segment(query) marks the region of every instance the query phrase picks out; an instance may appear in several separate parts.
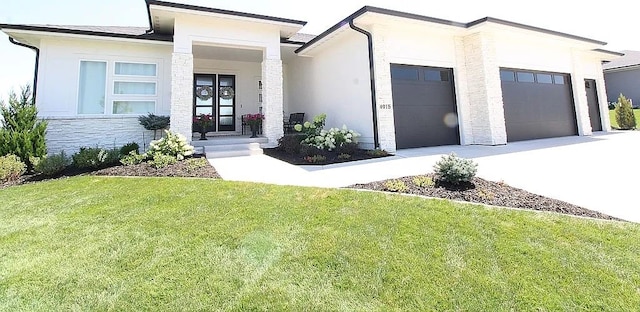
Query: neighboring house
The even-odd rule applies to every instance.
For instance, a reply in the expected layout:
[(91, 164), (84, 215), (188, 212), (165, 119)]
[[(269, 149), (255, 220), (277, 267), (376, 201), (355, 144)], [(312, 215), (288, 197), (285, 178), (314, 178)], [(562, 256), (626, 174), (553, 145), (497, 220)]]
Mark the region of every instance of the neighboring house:
[(283, 118), (292, 112), (305, 112), (308, 120), (318, 113), (328, 113), (327, 126), (340, 127), (344, 124), (362, 134), (361, 143), (364, 147), (378, 147), (391, 151), (402, 148), (456, 144), (498, 145), (513, 141), (572, 135), (590, 135), (594, 130), (610, 129), (601, 63), (622, 54), (602, 50), (604, 42), (487, 17), (467, 24), (373, 7), (364, 7), (318, 36), (299, 34), (306, 22), (275, 17), (152, 0), (146, 0), (150, 28), (31, 25), (0, 25), (13, 41), (39, 49), (36, 102), (41, 116), (49, 120), (48, 145), (51, 152), (99, 144), (108, 146), (141, 140), (142, 128), (138, 125), (137, 116), (150, 112), (171, 116), (171, 130), (191, 138), (193, 114), (212, 113), (217, 117), (214, 132), (221, 134), (240, 134), (240, 115), (262, 111), (265, 115), (263, 133), (272, 147), (283, 134)]
[(625, 55), (617, 59), (611, 61), (603, 65), (607, 93), (609, 102), (617, 102), (619, 95), (622, 94), (626, 97), (632, 100), (634, 108), (640, 107), (640, 51), (622, 51)]

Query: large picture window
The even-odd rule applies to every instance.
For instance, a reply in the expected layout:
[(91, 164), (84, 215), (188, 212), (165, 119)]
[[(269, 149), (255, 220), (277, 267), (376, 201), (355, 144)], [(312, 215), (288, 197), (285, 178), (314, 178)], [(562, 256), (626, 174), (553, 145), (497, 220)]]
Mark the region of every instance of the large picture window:
[(99, 61), (80, 61), (79, 87), (78, 114), (105, 114), (105, 103), (107, 71), (107, 63)]
[(137, 115), (149, 113), (155, 113), (158, 100), (158, 65), (153, 63), (144, 63), (112, 61), (80, 61), (80, 67), (77, 114), (87, 114), (102, 115), (106, 114), (121, 115)]

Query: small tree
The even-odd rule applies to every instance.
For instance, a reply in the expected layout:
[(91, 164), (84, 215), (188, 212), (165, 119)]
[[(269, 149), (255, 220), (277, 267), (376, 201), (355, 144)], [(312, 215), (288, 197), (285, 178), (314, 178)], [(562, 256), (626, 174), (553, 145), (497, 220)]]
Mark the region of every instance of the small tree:
[(150, 113), (146, 116), (140, 116), (138, 119), (141, 125), (147, 130), (154, 130), (154, 135), (153, 139), (155, 140), (157, 131), (165, 129), (170, 125), (170, 116), (160, 116)]
[(630, 100), (626, 98), (623, 94), (620, 94), (616, 110), (615, 109), (616, 120), (620, 129), (624, 130), (635, 129), (636, 127), (636, 122), (632, 106)]
[(29, 159), (33, 157), (38, 158), (46, 155), (46, 147), (45, 138), (47, 123), (37, 118), (37, 110), (32, 96), (31, 87), (29, 85), (22, 87), (19, 96), (12, 91), (9, 94), (9, 100), (7, 105), (0, 99), (0, 112), (3, 118), (0, 130), (0, 156), (11, 154), (18, 156), (27, 166), (29, 170), (33, 170), (33, 165)]

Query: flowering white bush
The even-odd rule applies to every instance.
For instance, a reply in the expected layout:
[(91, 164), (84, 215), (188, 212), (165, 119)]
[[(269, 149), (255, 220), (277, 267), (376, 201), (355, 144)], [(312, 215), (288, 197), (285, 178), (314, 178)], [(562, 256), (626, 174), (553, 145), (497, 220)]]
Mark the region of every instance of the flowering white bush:
[(178, 160), (183, 160), (185, 156), (189, 156), (193, 154), (194, 150), (194, 147), (188, 143), (186, 139), (183, 135), (165, 130), (166, 135), (162, 138), (151, 142), (150, 147), (146, 154), (151, 158), (156, 154), (160, 154), (174, 157)]
[(338, 128), (332, 128), (328, 130), (321, 130), (319, 134), (313, 137), (306, 138), (303, 142), (304, 143), (311, 145), (323, 150), (328, 150), (330, 151), (344, 144), (353, 143), (357, 143), (357, 138), (361, 135), (355, 131), (348, 129), (345, 124), (342, 129)]

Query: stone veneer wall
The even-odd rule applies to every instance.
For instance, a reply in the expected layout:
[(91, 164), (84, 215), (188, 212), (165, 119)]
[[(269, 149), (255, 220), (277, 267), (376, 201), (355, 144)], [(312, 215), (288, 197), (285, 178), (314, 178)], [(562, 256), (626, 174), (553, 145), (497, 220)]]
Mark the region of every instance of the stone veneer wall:
[(465, 144), (498, 145), (507, 143), (507, 138), (501, 84), (493, 39), (489, 34), (477, 33), (464, 37), (464, 48), (466, 77), (462, 78), (466, 80), (469, 108), (463, 110), (471, 114), (464, 121), (466, 127), (471, 127), (470, 133), (472, 140), (465, 140)]
[(283, 72), (282, 61), (279, 59), (265, 59), (262, 64), (263, 98), (263, 113), (265, 117), (263, 124), (263, 133), (268, 139), (267, 146), (275, 147), (279, 139), (284, 135), (283, 128)]
[[(117, 117), (89, 118), (85, 117), (71, 118), (47, 118), (48, 123), (46, 137), (47, 148), (50, 155), (64, 150), (67, 155), (71, 155), (76, 152), (82, 147), (89, 147), (118, 148), (127, 143), (132, 142), (139, 143), (141, 151), (149, 146), (149, 142), (153, 139), (153, 131), (146, 130), (140, 125), (136, 116), (129, 116), (125, 117)], [(158, 138), (162, 135), (158, 132)]]
[(190, 53), (172, 53), (171, 102), (171, 109), (170, 118), (171, 124), (170, 128), (172, 132), (184, 135), (191, 142), (192, 134), (193, 95), (193, 55)]
[(373, 41), (374, 59), (377, 113), (378, 127), (378, 137), (381, 149), (391, 152), (396, 152), (395, 125), (392, 95), (392, 87), (390, 67), (390, 63), (387, 56), (387, 49), (383, 29), (373, 27)]

